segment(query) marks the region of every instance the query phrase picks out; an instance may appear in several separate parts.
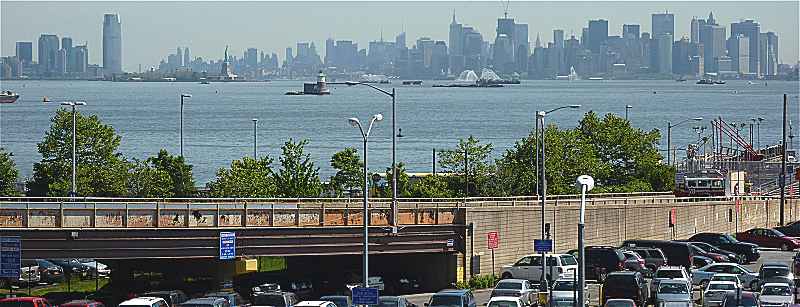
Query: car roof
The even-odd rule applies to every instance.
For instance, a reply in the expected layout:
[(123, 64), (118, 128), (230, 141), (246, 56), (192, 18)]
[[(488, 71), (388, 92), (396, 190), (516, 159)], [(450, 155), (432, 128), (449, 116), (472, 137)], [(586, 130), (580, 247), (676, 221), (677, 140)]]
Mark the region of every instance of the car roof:
[(467, 289), (444, 289), (446, 290), (442, 290), (434, 294), (435, 295), (463, 295), (469, 292), (469, 290)]
[(679, 270), (683, 271), (684, 269), (683, 267), (677, 266), (664, 266), (660, 267), (656, 270)]
[(200, 298), (197, 298), (191, 299), (183, 303), (184, 304), (212, 304), (220, 300), (225, 300), (224, 298), (218, 297), (204, 297)]
[(349, 296), (341, 295), (327, 295), (325, 296), (320, 297), (322, 298), (349, 298)]
[(639, 274), (639, 272), (631, 271), (617, 271), (609, 273), (608, 272), (608, 276), (615, 275), (635, 275)]
[(503, 279), (497, 282), (500, 283), (505, 282), (512, 283), (523, 283), (527, 281), (528, 280), (520, 279)]
[(520, 301), (520, 299), (519, 297), (511, 296), (495, 296), (490, 298), (489, 302), (498, 301)]
[(736, 285), (736, 283), (731, 281), (710, 281), (709, 284), (723, 284)]
[(678, 284), (686, 284), (686, 281), (684, 280), (669, 279), (665, 279), (663, 280), (659, 280), (659, 284), (671, 284), (669, 283)]
[(150, 305), (156, 302), (163, 300), (162, 298), (154, 297), (148, 297), (144, 296), (142, 297), (138, 297), (124, 301), (124, 302), (120, 303), (120, 306), (127, 305)]
[(43, 299), (44, 298), (36, 297), (12, 297), (10, 298), (4, 298), (0, 299), (0, 302), (25, 302), (39, 299)]
[(711, 277), (734, 277), (738, 278), (738, 275), (734, 274), (726, 273), (716, 273)]
[(303, 301), (293, 305), (296, 306), (320, 306), (329, 302), (330, 301)]
[(768, 262), (770, 263), (763, 263), (761, 267), (783, 267), (788, 268), (789, 266), (788, 264), (782, 263), (772, 262)]
[(774, 286), (789, 287), (789, 284), (785, 283), (765, 283), (762, 287)]

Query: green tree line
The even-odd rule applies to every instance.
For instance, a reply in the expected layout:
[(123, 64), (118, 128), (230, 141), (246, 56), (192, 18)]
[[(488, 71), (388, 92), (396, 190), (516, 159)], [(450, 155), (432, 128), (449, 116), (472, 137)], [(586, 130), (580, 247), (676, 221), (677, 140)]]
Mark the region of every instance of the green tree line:
[[(246, 157), (232, 161), (230, 165), (218, 169), (213, 180), (206, 185), (206, 195), (196, 189), (192, 168), (181, 156), (174, 155), (162, 149), (155, 155), (142, 160), (127, 158), (118, 151), (121, 139), (111, 126), (103, 123), (96, 115), (86, 116), (78, 112), (76, 117), (77, 191), (78, 196), (154, 197), (188, 197), (199, 196), (222, 197), (340, 197), (361, 195), (364, 183), (363, 163), (357, 149), (349, 147), (333, 154), (329, 162), (335, 173), (328, 182), (322, 183), (318, 167), (305, 150), (309, 140), (286, 140), (276, 161), (265, 154), (258, 158)], [(574, 179), (581, 174), (591, 174), (596, 181), (595, 193), (616, 192), (668, 191), (673, 188), (674, 169), (661, 163), (661, 156), (657, 147), (660, 136), (659, 130), (645, 131), (631, 126), (629, 121), (612, 114), (601, 116), (589, 111), (575, 128), (563, 129), (551, 124), (545, 128), (547, 182), (549, 195), (574, 193)], [(533, 195), (538, 182), (535, 159), (535, 146), (539, 136), (532, 131), (497, 158), (492, 160), (493, 146), (472, 136), (460, 140), (455, 147), (438, 149), (437, 165), (440, 173), (411, 178), (402, 162), (398, 163), (398, 197), (435, 198), (474, 196), (506, 196)], [(36, 147), (43, 158), (33, 165), (33, 175), (25, 183), (27, 196), (67, 196), (71, 189), (72, 129), (72, 113), (63, 109), (56, 112), (43, 139)], [(18, 195), (16, 184), (19, 174), (11, 154), (0, 148), (0, 193), (5, 196)], [(392, 167), (387, 167), (382, 177), (372, 173), (367, 176), (370, 196), (391, 197)]]

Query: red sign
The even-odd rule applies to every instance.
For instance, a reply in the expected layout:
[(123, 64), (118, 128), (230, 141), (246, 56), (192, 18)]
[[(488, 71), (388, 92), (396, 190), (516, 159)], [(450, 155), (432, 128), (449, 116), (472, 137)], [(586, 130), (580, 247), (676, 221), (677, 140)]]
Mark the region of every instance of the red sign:
[(738, 197), (735, 202), (735, 208), (737, 213), (740, 212), (741, 208), (740, 210), (741, 205), (741, 201)]
[(495, 249), (499, 248), (499, 236), (498, 232), (489, 232), (487, 235), (487, 241), (488, 249)]
[(675, 225), (676, 225), (677, 218), (676, 215), (676, 208), (671, 208), (670, 213), (670, 225), (674, 226)]

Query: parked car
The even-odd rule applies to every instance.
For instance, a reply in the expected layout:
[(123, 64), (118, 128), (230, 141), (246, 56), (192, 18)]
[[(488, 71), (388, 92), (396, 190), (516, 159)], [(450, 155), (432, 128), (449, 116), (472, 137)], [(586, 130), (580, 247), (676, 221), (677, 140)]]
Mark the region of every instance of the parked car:
[(785, 283), (794, 289), (795, 283), (795, 276), (787, 264), (779, 263), (763, 263), (759, 270), (758, 277), (760, 285), (768, 283)]
[(737, 254), (738, 263), (743, 264), (756, 261), (760, 258), (760, 253), (758, 250), (758, 246), (752, 243), (740, 242), (735, 238), (729, 234), (717, 233), (698, 233), (689, 238), (689, 241), (694, 242), (705, 242), (723, 250), (731, 251)]
[(49, 300), (39, 297), (13, 297), (11, 298), (6, 298), (0, 299), (0, 307), (49, 307), (53, 306), (47, 301)]
[(63, 268), (51, 262), (44, 259), (35, 259), (34, 261), (38, 264), (40, 276), (40, 282), (42, 282), (50, 284), (62, 282), (65, 280)]
[[(586, 278), (588, 280), (597, 280), (603, 282), (608, 273), (624, 270), (625, 257), (620, 249), (609, 246), (586, 246), (584, 252), (586, 258), (585, 262)], [(577, 250), (572, 250), (569, 253), (577, 257)]]
[(261, 292), (255, 293), (251, 296), (251, 300), (252, 306), (262, 306), (285, 307), (292, 307), (300, 301), (295, 294), (290, 292), (276, 291), (271, 292)]
[(703, 242), (688, 242), (692, 245), (699, 248), (708, 253), (712, 253), (722, 255), (726, 257), (724, 261), (712, 258), (716, 262), (731, 262), (731, 261), (739, 263), (739, 257), (736, 253), (718, 248), (710, 244)]
[(59, 305), (59, 307), (103, 307), (106, 306), (102, 303), (97, 301), (91, 300), (73, 300)]
[[(314, 288), (312, 282), (305, 280), (296, 280), (292, 281), (288, 281), (281, 284), (281, 290), (291, 292), (295, 294), (301, 299), (310, 299), (312, 294), (314, 293)], [(382, 291), (382, 279), (380, 284), (377, 283), (377, 280), (373, 281), (374, 277), (370, 277), (369, 281), (371, 285), (379, 286)]]
[(337, 307), (333, 302), (325, 301), (302, 301), (298, 303), (294, 306), (301, 307)]
[(645, 260), (645, 265), (651, 272), (655, 272), (659, 267), (666, 265), (666, 258), (661, 250), (657, 248), (639, 247), (628, 247), (623, 250), (631, 251), (636, 253)]
[(738, 264), (730, 263), (714, 263), (692, 271), (692, 283), (695, 285), (708, 285), (712, 276), (718, 273), (723, 273), (732, 274), (737, 275), (742, 284), (752, 289), (758, 285), (758, 275), (746, 268)]
[(534, 289), (529, 281), (525, 279), (505, 279), (498, 282), (492, 291), (490, 297), (503, 296), (508, 296), (519, 297), (525, 304), (530, 305), (537, 301), (538, 290)]
[[(561, 280), (556, 280), (553, 284), (551, 289), (550, 304), (551, 307), (574, 307), (575, 298), (576, 282), (571, 279), (563, 279)], [(583, 292), (587, 293), (588, 291)]]
[(756, 293), (752, 292), (744, 291), (737, 291), (733, 292), (729, 292), (726, 296), (722, 305), (722, 307), (761, 307), (758, 300)]
[(225, 299), (231, 307), (237, 307), (241, 306), (245, 307), (250, 306), (250, 302), (242, 297), (239, 293), (231, 291), (220, 291), (218, 292), (214, 292), (205, 294), (204, 297), (217, 297)]
[(687, 270), (691, 270), (693, 257), (697, 254), (692, 247), (686, 242), (681, 242), (658, 240), (627, 240), (623, 242), (623, 247), (648, 247), (661, 249), (666, 257), (668, 266), (683, 266)]
[[(723, 254), (713, 252), (705, 250), (706, 249), (701, 248), (696, 244), (692, 242), (686, 242), (694, 249), (695, 255), (703, 256), (710, 258), (714, 262), (731, 262), (732, 259), (727, 256)], [(734, 256), (733, 260), (736, 259)]]
[(794, 303), (794, 299), (793, 288), (784, 283), (765, 283), (761, 288), (759, 296), (759, 301), (763, 307), (770, 307), (774, 306), (776, 307), (787, 306)]
[(647, 270), (645, 266), (645, 260), (635, 252), (627, 251), (623, 251), (623, 255), (625, 256), (624, 268), (627, 270), (642, 272), (643, 274), (647, 274)]
[(672, 281), (677, 281), (686, 284), (687, 288), (691, 288), (692, 280), (687, 271), (683, 267), (679, 266), (665, 266), (658, 269), (654, 274), (651, 284), (651, 292), (656, 292), (659, 287), (661, 282)]
[(799, 252), (793, 257), (792, 266), (792, 270), (794, 275), (796, 276), (800, 276), (800, 252)]
[[(633, 300), (629, 299), (610, 299), (605, 302), (604, 307), (637, 307), (636, 303)], [(639, 306), (642, 307), (644, 306)]]
[(656, 288), (654, 295), (654, 306), (663, 306), (668, 305), (671, 307), (693, 307), (693, 304), (690, 286), (685, 282), (681, 280), (662, 280)]
[(703, 293), (703, 307), (714, 307), (723, 305), (723, 301), (728, 293), (733, 293), (738, 292), (737, 286), (734, 282), (718, 281), (709, 282)]
[(120, 307), (168, 307), (167, 303), (164, 299), (156, 297), (136, 297), (123, 302), (118, 305)]
[[(541, 255), (526, 255), (511, 265), (504, 265), (500, 275), (502, 279), (510, 279), (512, 278), (539, 281), (542, 276), (542, 259)], [(546, 255), (547, 263), (546, 262), (548, 272), (545, 276), (550, 280), (565, 278), (571, 278), (577, 272), (577, 261), (572, 255), (566, 254), (550, 254)]]
[(225, 299), (221, 297), (205, 297), (201, 298), (197, 298), (191, 299), (177, 306), (184, 307), (230, 307), (229, 302)]
[(142, 296), (149, 297), (158, 297), (163, 299), (167, 302), (170, 307), (174, 307), (187, 301), (189, 299), (184, 292), (180, 290), (169, 290), (167, 291), (156, 291), (144, 293), (143, 292)]
[[(326, 296), (320, 297), (319, 301), (328, 301), (332, 302), (338, 307), (351, 307), (352, 304), (350, 296), (338, 295), (334, 295), (332, 296)], [(257, 304), (254, 300), (253, 304), (257, 306)]]
[(477, 307), (476, 302), (471, 290), (467, 289), (461, 290), (442, 290), (432, 295), (428, 303), (425, 304), (425, 307)]
[(705, 266), (711, 264), (716, 262), (709, 257), (697, 255), (692, 257), (692, 269), (694, 269)]
[(20, 270), (20, 276), (16, 283), (20, 285), (35, 285), (40, 282), (41, 278), (38, 265), (35, 261), (31, 260), (22, 260)]
[(740, 241), (748, 242), (756, 244), (759, 246), (764, 247), (779, 248), (784, 251), (794, 250), (800, 247), (800, 239), (787, 236), (779, 231), (773, 229), (761, 228), (756, 228), (741, 232), (736, 234), (736, 239)]
[(745, 287), (744, 286), (738, 276), (739, 275), (724, 273), (715, 273), (711, 278), (709, 282), (718, 281), (728, 281), (733, 282), (738, 286), (736, 287), (742, 289)]
[(603, 284), (602, 298), (604, 302), (609, 299), (620, 298), (633, 300), (639, 306), (645, 306), (650, 297), (649, 292), (650, 292), (646, 282), (642, 274), (638, 272), (622, 271), (624, 272), (613, 272), (608, 274)]
[(81, 263), (76, 259), (47, 259), (52, 263), (61, 267), (66, 277), (75, 276), (86, 277), (90, 274), (91, 268)]
[(83, 258), (79, 258), (78, 261), (86, 266), (92, 274), (92, 276), (96, 275), (100, 277), (109, 277), (111, 273), (110, 268), (106, 265), (102, 263), (98, 262), (94, 259)]
[(492, 297), (489, 301), (486, 306), (489, 307), (525, 307), (525, 305), (520, 298), (516, 297), (509, 297), (502, 296), (498, 297)]
[(790, 223), (783, 226), (774, 227), (773, 229), (792, 237), (800, 237), (800, 221), (797, 221)]
[(420, 283), (418, 279), (407, 277), (402, 277), (394, 279), (390, 282), (386, 286), (387, 291), (391, 291), (397, 294), (407, 294), (416, 293), (420, 292)]
[(408, 301), (405, 297), (399, 296), (379, 296), (379, 303), (377, 307), (416, 307), (416, 305)]

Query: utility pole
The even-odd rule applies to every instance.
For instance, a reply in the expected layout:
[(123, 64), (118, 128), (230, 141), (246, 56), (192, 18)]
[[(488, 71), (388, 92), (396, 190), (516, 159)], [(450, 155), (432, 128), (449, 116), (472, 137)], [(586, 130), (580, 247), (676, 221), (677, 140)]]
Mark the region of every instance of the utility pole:
[(787, 117), (788, 99), (787, 94), (783, 94), (783, 110), (782, 133), (782, 148), (781, 167), (781, 171), (779, 179), (780, 189), (780, 214), (779, 225), (782, 226), (784, 225), (785, 202), (786, 176), (786, 166), (787, 144)]

